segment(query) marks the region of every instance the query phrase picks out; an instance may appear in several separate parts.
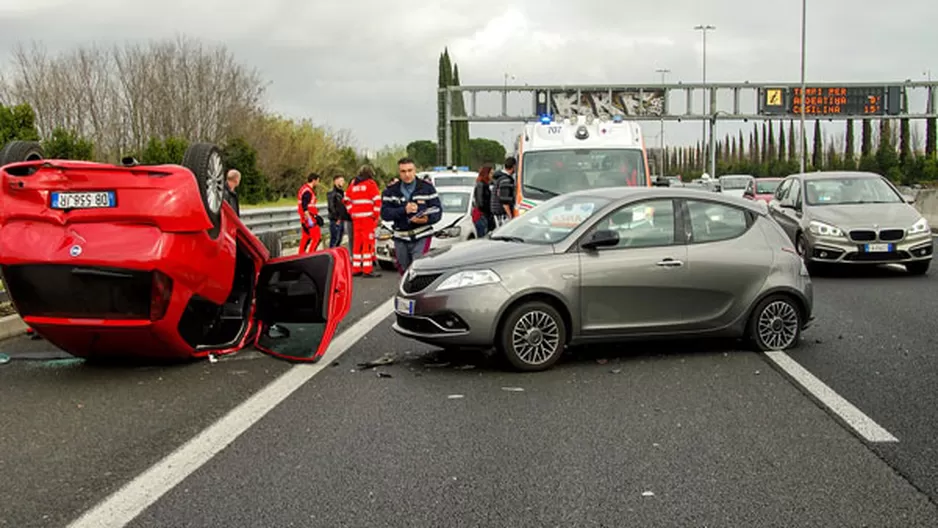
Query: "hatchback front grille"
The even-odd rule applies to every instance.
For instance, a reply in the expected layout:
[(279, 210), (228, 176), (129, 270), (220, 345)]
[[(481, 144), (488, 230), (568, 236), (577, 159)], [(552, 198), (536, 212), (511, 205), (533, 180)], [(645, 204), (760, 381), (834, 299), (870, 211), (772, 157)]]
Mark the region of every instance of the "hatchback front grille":
[(402, 284), (402, 289), (404, 293), (411, 294), (419, 292), (426, 288), (443, 274), (439, 273), (436, 273), (434, 274), (429, 274), (409, 276)]
[(849, 233), (852, 240), (865, 242), (872, 241), (876, 240), (876, 232), (871, 230), (854, 230)]
[(902, 239), (905, 234), (904, 230), (900, 229), (884, 229), (879, 232), (879, 239), (883, 241), (897, 241)]

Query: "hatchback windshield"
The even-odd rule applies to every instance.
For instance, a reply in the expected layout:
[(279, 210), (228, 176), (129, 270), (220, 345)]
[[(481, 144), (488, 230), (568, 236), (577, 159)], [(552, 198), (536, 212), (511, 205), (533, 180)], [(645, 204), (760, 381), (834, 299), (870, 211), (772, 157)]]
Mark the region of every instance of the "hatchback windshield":
[(847, 178), (810, 179), (805, 181), (806, 201), (810, 206), (885, 203), (902, 203), (904, 199), (887, 183), (881, 178), (859, 177), (845, 177)]
[(466, 213), (468, 209), (468, 205), (471, 195), (466, 192), (453, 192), (440, 192), (438, 193), (442, 208), (442, 212), (447, 213)]
[(592, 188), (632, 186), (647, 186), (643, 153), (638, 149), (571, 149), (554, 151), (536, 151), (523, 154), (520, 182), (524, 196), (535, 200), (544, 200), (563, 194)]
[(560, 196), (542, 203), (521, 216), (517, 217), (495, 230), (491, 236), (492, 240), (501, 240), (539, 244), (551, 244), (561, 242), (572, 232), (610, 202), (607, 198), (589, 196)]
[(746, 177), (724, 177), (719, 180), (721, 188), (724, 190), (730, 190), (745, 189), (752, 178)]
[(781, 180), (764, 180), (756, 179), (756, 194), (774, 194), (781, 182)]

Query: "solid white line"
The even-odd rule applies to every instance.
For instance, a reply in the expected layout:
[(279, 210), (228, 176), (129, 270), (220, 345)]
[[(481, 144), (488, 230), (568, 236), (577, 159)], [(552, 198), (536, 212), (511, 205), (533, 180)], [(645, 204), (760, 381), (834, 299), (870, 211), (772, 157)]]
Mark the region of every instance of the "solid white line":
[(820, 401), (824, 405), (844, 420), (848, 425), (869, 442), (898, 442), (898, 439), (816, 377), (808, 371), (784, 352), (766, 352), (765, 355), (790, 375), (803, 387)]
[(392, 313), (393, 298), (387, 300), (334, 339), (324, 355), (316, 364), (297, 364), (175, 451), (150, 468), (70, 524), (68, 528), (116, 528), (124, 526), (227, 446), (302, 385), (324, 369), (388, 316)]

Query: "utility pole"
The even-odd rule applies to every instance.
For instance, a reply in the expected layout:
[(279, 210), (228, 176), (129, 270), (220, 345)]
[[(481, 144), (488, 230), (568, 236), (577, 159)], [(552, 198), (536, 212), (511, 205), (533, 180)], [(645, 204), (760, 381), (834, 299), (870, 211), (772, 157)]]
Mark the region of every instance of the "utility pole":
[[(665, 148), (665, 138), (664, 121), (663, 116), (660, 122), (660, 151), (659, 172), (659, 176), (665, 176), (664, 172)], [(661, 79), (662, 86), (666, 84), (665, 76), (672, 71), (668, 69), (657, 69), (656, 72), (661, 74)]]
[[(696, 30), (702, 31), (703, 43), (703, 82), (704, 86), (703, 95), (703, 103), (704, 115), (709, 115), (709, 110), (707, 102), (707, 92), (706, 85), (707, 81), (706, 70), (706, 53), (707, 47), (706, 43), (707, 31), (716, 29), (716, 27), (711, 25), (699, 25), (693, 28)], [(707, 119), (705, 119), (702, 124), (703, 124), (702, 141), (706, 142), (707, 138), (706, 134), (707, 128)], [(712, 134), (712, 125), (711, 127), (711, 136)]]
[(806, 4), (807, 0), (802, 0), (801, 44), (801, 80), (800, 113), (800, 172), (805, 173), (806, 157), (806, 135), (805, 118), (806, 92), (805, 72), (806, 64)]

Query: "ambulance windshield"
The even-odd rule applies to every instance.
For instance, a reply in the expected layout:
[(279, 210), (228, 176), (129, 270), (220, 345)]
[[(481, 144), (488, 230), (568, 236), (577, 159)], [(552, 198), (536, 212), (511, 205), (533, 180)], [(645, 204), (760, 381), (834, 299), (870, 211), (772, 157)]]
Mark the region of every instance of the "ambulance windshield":
[(534, 151), (525, 153), (522, 159), (520, 181), (524, 197), (536, 200), (544, 200), (555, 196), (586, 189), (606, 187), (639, 186), (647, 186), (643, 154), (640, 149), (570, 149), (553, 151)]

